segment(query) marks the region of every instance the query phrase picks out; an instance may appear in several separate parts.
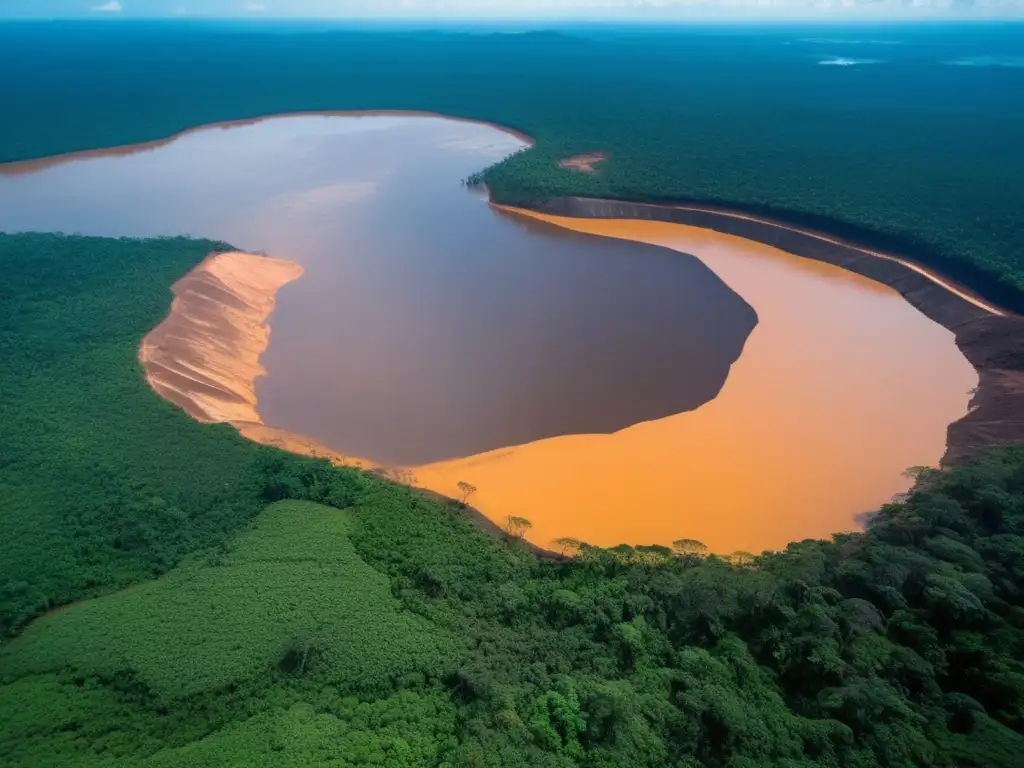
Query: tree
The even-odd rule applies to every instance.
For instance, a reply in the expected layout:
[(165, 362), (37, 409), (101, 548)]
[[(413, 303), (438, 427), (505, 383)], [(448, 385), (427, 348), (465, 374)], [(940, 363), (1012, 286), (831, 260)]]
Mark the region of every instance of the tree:
[(460, 500), (463, 505), (467, 504), (468, 500), (477, 490), (477, 488), (471, 484), (465, 481), (458, 481), (457, 486), (460, 493)]
[(505, 532), (510, 536), (514, 538), (522, 538), (529, 529), (532, 528), (532, 523), (526, 518), (515, 516), (509, 516), (506, 521), (504, 528)]
[(583, 548), (584, 544), (581, 540), (570, 537), (561, 537), (553, 541), (553, 544), (558, 547), (562, 555), (567, 556), (572, 556), (576, 554)]
[(675, 553), (680, 556), (688, 556), (703, 557), (707, 555), (708, 551), (707, 546), (698, 540), (690, 539), (680, 539), (672, 542), (672, 548)]
[(753, 554), (745, 551), (739, 550), (725, 557), (725, 559), (733, 565), (740, 567), (748, 567), (754, 564), (755, 558)]

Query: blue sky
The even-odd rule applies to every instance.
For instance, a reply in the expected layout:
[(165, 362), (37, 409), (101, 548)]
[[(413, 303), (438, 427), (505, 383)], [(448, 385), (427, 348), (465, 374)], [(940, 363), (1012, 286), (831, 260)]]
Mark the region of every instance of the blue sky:
[(664, 19), (767, 19), (848, 20), (963, 18), (1024, 18), (1024, 0), (0, 0), (0, 17), (35, 18), (58, 18), (199, 17), (403, 19), (413, 20), (450, 18), (475, 19), (549, 19), (650, 21)]

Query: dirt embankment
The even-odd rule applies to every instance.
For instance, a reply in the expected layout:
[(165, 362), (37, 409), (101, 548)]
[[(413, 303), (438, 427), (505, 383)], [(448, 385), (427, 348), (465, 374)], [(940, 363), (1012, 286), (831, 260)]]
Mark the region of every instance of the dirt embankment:
[(791, 254), (830, 263), (892, 287), (929, 318), (953, 332), (958, 346), (980, 377), (968, 414), (949, 426), (944, 464), (956, 463), (983, 449), (1024, 443), (1024, 319), (986, 301), (952, 281), (912, 261), (862, 247), (822, 233), (755, 216), (700, 206), (671, 206), (569, 197), (550, 200), (532, 207), (537, 212), (567, 217), (654, 220), (690, 225), (763, 243)]
[(254, 385), (255, 379), (265, 373), (258, 360), (269, 343), (270, 330), (267, 321), (274, 308), (277, 290), (302, 275), (303, 269), (294, 262), (237, 252), (213, 254), (171, 287), (174, 297), (169, 315), (144, 338), (138, 353), (148, 382), (161, 396), (177, 405), (199, 421), (260, 423)]

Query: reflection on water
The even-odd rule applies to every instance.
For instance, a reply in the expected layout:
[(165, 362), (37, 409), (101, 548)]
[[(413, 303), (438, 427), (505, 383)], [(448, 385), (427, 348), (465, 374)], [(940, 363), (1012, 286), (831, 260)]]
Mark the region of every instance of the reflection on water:
[(498, 212), (461, 186), (459, 180), (522, 146), (520, 140), (487, 126), (418, 117), (306, 117), (195, 132), (144, 152), (111, 154), (40, 167), (36, 172), (0, 175), (0, 228), (54, 230), (111, 235), (195, 234), (300, 262), (306, 275), (280, 292), (272, 323), (272, 342), (262, 361), (269, 374), (257, 383), (259, 409), (266, 423), (316, 438), (342, 452), (386, 463), (420, 464), (565, 434), (604, 433), (694, 408), (716, 396), (757, 319), (752, 309), (697, 259), (650, 246), (588, 236)]

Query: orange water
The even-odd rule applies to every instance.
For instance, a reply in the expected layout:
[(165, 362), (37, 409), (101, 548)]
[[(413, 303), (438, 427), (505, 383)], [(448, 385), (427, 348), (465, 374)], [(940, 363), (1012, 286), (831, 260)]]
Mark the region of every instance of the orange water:
[(577, 231), (656, 244), (696, 255), (757, 310), (759, 321), (718, 397), (696, 410), (630, 427), (614, 434), (566, 436), (415, 469), (418, 484), (455, 496), (459, 480), (477, 486), (471, 502), (498, 523), (513, 515), (526, 517), (534, 524), (527, 537), (542, 547), (565, 535), (598, 545), (666, 543), (682, 538), (698, 539), (717, 552), (782, 548), (789, 542), (857, 528), (859, 515), (874, 509), (910, 485), (903, 471), (913, 465), (936, 465), (944, 452), (946, 425), (964, 415), (977, 374), (955, 346), (952, 333), (927, 319), (890, 288), (832, 266), (791, 255), (751, 241), (676, 224), (642, 221), (567, 219), (530, 215)]
[[(759, 550), (856, 527), (857, 518), (906, 488), (905, 468), (939, 462), (947, 425), (964, 414), (976, 377), (948, 331), (921, 315), (894, 291), (856, 275), (742, 239), (669, 223), (604, 220), (568, 220), (499, 211), (463, 190), (458, 181), (523, 144), (493, 127), (392, 114), (384, 117), (294, 117), (199, 131), (154, 145), (26, 165), (0, 175), (0, 230), (42, 230), (144, 236), (189, 232), (299, 262), (306, 274), (280, 291), (269, 347), (259, 362), (269, 373), (256, 381), (257, 406), (276, 438), (291, 432), (309, 437), (285, 442), (300, 449), (315, 444), (374, 462), (436, 462), (412, 469), (419, 484), (456, 497), (460, 480), (478, 487), (470, 502), (500, 524), (511, 514), (532, 520), (529, 538), (544, 547), (563, 535), (602, 545), (700, 539), (716, 551)], [(645, 244), (665, 246), (700, 258), (701, 262)], [(574, 434), (629, 426), (613, 434)]]

